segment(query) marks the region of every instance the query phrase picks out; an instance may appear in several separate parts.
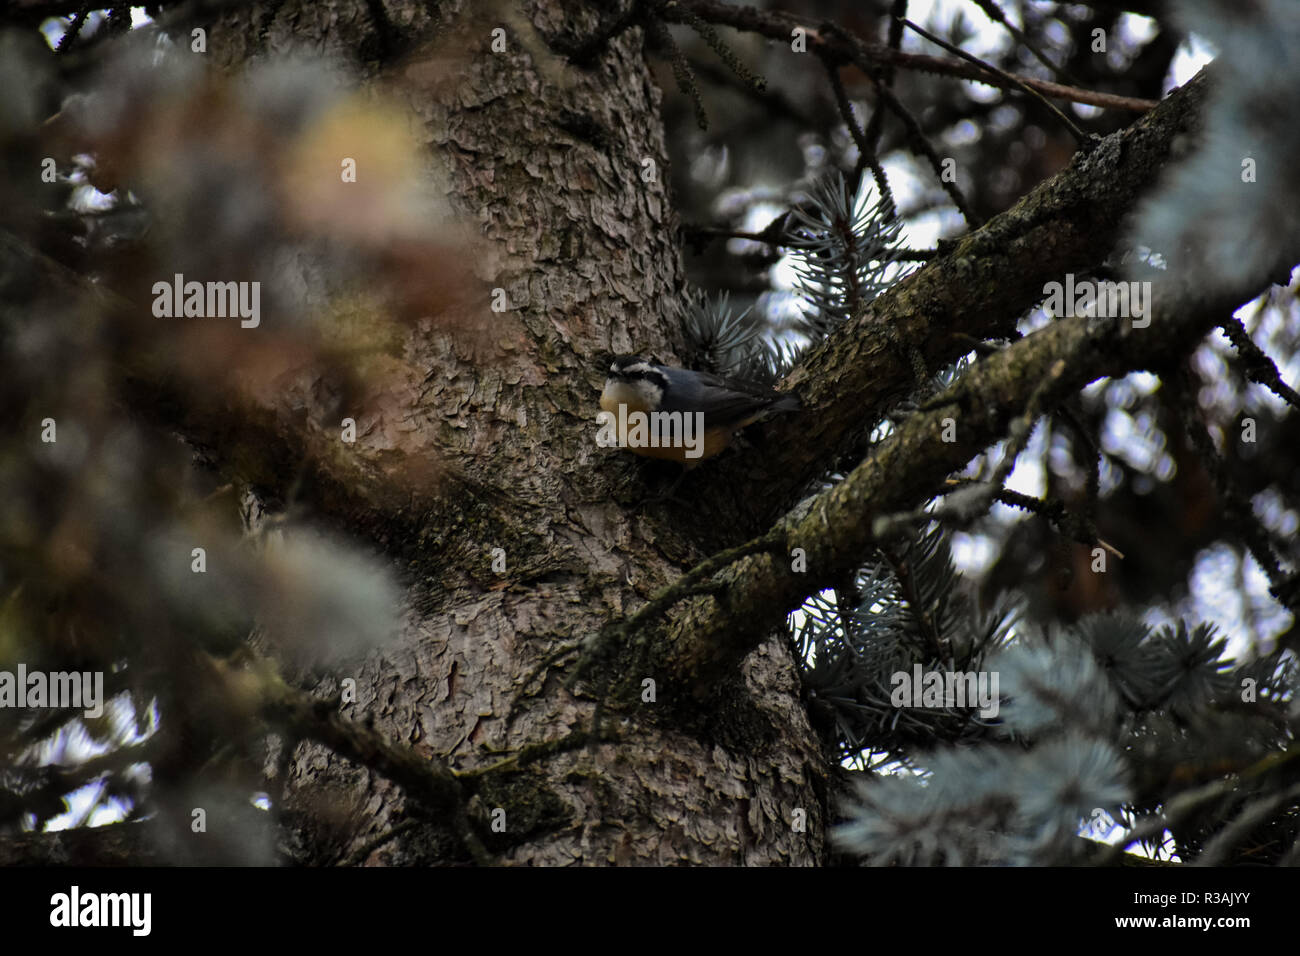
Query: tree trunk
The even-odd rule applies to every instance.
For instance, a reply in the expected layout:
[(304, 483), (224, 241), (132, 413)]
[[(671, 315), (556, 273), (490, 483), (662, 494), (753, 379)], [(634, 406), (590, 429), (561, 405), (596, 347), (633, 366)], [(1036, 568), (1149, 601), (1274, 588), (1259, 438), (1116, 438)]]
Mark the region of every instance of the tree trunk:
[[(556, 51), (596, 33), (591, 6), (538, 0), (527, 20), (509, 2), (486, 5), (384, 0), (385, 23), (375, 21), (376, 3), (291, 1), (236, 9), (212, 29), (213, 58), (229, 68), (296, 44), (358, 65), (378, 52), (384, 66), (358, 66), (370, 84), (404, 95), (459, 218), (480, 229), (491, 254), (465, 263), (485, 285), (477, 301), (431, 302), (427, 320), (412, 324), (402, 349), (416, 374), (357, 421), (361, 484), (333, 515), (342, 530), (363, 532), (403, 568), (408, 589), (402, 634), (353, 673), (330, 674), (317, 696), (337, 696), (342, 681), (355, 677), (359, 691), (342, 715), (461, 773), (494, 765), (516, 750), (591, 730), (598, 688), (617, 681), (605, 704), (601, 740), (474, 778), (466, 819), (420, 812), (399, 785), (316, 744), (298, 743), (290, 764), (284, 805), (303, 861), (432, 864), (468, 861), (466, 830), (482, 841), (493, 863), (815, 864), (824, 860), (827, 765), (806, 717), (789, 648), (780, 638), (765, 641), (705, 695), (627, 651), (568, 689), (578, 652), (562, 653), (635, 608), (706, 555), (751, 536), (780, 503), (734, 486), (699, 495), (708, 507), (638, 506), (672, 470), (595, 445), (596, 401), (608, 352), (645, 351), (667, 360), (683, 354), (678, 301), (684, 284), (656, 86), (643, 54), (640, 27), (617, 34), (585, 68)], [(436, 462), (435, 477), (412, 499), (383, 486), (394, 462)], [(682, 496), (711, 481), (706, 467), (688, 477)], [(491, 290), (504, 289), (509, 312), (493, 312)], [(492, 52), (496, 28), (504, 30), (505, 52)]]

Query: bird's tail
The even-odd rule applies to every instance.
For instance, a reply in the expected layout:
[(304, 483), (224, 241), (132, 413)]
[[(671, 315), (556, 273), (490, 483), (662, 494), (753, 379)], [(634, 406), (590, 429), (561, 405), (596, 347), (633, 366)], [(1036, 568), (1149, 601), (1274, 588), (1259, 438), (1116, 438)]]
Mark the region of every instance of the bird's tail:
[(775, 401), (769, 406), (768, 411), (774, 414), (776, 413), (797, 411), (801, 409), (802, 405), (798, 397), (792, 393), (788, 393), (783, 395)]
[(782, 395), (761, 407), (754, 416), (749, 418), (744, 424), (766, 421), (781, 413), (801, 410), (802, 406), (798, 397), (791, 393)]

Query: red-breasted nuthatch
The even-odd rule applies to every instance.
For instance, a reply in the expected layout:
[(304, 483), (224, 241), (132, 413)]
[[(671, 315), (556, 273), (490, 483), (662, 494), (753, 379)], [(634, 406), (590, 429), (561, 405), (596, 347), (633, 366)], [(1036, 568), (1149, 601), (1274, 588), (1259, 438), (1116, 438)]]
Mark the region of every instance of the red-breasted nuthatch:
[[(689, 469), (726, 448), (734, 433), (747, 426), (781, 412), (798, 410), (801, 404), (795, 396), (748, 383), (704, 373), (664, 366), (635, 355), (614, 358), (600, 400), (601, 409), (615, 417), (619, 445), (641, 455), (679, 462)], [(680, 413), (670, 437), (674, 439), (656, 446), (637, 442), (626, 424), (632, 412), (651, 417), (653, 413)]]

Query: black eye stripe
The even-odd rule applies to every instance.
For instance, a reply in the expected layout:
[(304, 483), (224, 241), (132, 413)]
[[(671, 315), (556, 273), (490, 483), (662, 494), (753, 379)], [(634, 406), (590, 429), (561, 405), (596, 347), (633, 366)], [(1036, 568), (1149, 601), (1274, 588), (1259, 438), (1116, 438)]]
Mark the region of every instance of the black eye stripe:
[(666, 376), (645, 359), (637, 357), (629, 357), (615, 361), (610, 367), (609, 375), (613, 378), (627, 382), (634, 382), (645, 381), (661, 389), (666, 389), (668, 384)]

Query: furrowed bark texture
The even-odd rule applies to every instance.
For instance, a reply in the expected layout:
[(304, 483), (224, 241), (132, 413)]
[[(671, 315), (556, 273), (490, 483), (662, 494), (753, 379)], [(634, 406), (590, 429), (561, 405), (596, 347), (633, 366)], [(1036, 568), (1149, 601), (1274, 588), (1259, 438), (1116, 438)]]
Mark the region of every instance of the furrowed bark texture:
[[(433, 371), (382, 402), (393, 417), (366, 423), (356, 454), (434, 455), (455, 477), (398, 508), (376, 488), (332, 497), (340, 525), (373, 530), (378, 507), (387, 523), (383, 543), (410, 573), (409, 608), (400, 642), (367, 660), (358, 674), (335, 674), (321, 689), (330, 693), (342, 677), (357, 676), (361, 699), (344, 714), (463, 772), (497, 762), (504, 752), (588, 729), (593, 705), (563, 688), (563, 672), (543, 670), (526, 682), (547, 653), (595, 633), (606, 620), (628, 611), (732, 534), (705, 517), (682, 524), (626, 506), (651, 493), (641, 462), (595, 446), (594, 416), (604, 367), (592, 357), (603, 351), (649, 350), (670, 358), (681, 331), (673, 304), (682, 284), (657, 91), (642, 54), (639, 28), (617, 37), (589, 71), (572, 67), (547, 48), (541, 36), (596, 26), (590, 12), (543, 1), (531, 26), (508, 4), (461, 7), (389, 2), (383, 6), (409, 51), (373, 80), (404, 92), (461, 218), (479, 228), (493, 252), (478, 276), (507, 293), (513, 312), (502, 318), (484, 298), (472, 320), (501, 327), (508, 361), (485, 361), (435, 322), (419, 327), (406, 345), (413, 364)], [(799, 701), (794, 665), (781, 641), (763, 641), (696, 709), (696, 720), (664, 719), (685, 688), (656, 679), (658, 702), (631, 707), (616, 728), (622, 739), (536, 761), (520, 772), (489, 774), (478, 787), (468, 816), (498, 863), (616, 863), (813, 864), (824, 858), (821, 790), (826, 771)], [(290, 806), (318, 822), (298, 835), (303, 860), (338, 862), (402, 821), (410, 808), (401, 788), (319, 746), (303, 744), (291, 769)], [(351, 60), (371, 38), (367, 3), (289, 3), (251, 5), (228, 15), (212, 33), (213, 56), (230, 67), (301, 44)], [(443, 818), (375, 848), (367, 862), (402, 864), (466, 860)], [(507, 30), (507, 52), (490, 52), (493, 28)], [(494, 810), (504, 810), (505, 832), (493, 834), (487, 824)], [(491, 550), (504, 548), (508, 571), (493, 573)], [(791, 828), (796, 807), (808, 815), (806, 833)], [(381, 481), (378, 468), (356, 479)]]

